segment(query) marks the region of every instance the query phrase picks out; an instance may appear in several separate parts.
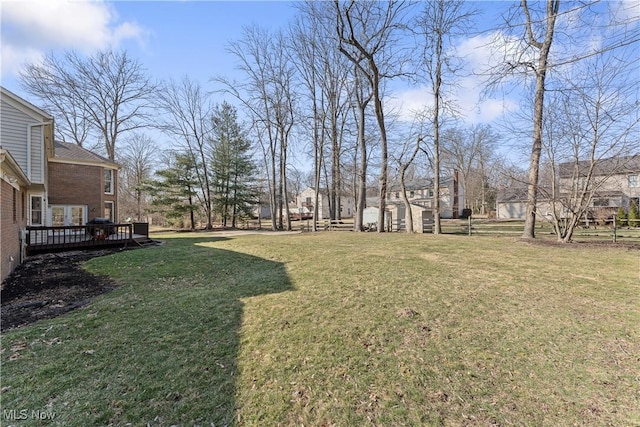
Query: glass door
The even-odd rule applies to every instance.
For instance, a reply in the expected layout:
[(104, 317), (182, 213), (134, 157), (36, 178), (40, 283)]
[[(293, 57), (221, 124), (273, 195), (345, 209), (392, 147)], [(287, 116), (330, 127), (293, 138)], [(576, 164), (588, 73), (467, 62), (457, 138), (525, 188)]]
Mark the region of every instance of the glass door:
[(84, 208), (80, 206), (73, 206), (71, 207), (70, 208), (70, 221), (69, 225), (78, 226), (83, 225), (84, 221)]
[(51, 213), (52, 217), (51, 224), (54, 227), (61, 227), (65, 226), (65, 211), (64, 207), (58, 206), (53, 206), (52, 209)]

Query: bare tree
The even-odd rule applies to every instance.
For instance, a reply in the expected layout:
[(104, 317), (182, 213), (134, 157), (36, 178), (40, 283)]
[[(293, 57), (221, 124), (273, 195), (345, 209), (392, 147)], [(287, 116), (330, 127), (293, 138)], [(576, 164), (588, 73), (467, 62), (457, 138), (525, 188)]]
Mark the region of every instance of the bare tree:
[(459, 64), (451, 50), (451, 38), (469, 32), (469, 21), (474, 12), (467, 10), (467, 4), (463, 1), (434, 0), (425, 2), (423, 10), (417, 21), (418, 33), (424, 42), (422, 50), (421, 67), (424, 72), (429, 83), (433, 100), (432, 114), (433, 144), (432, 152), (434, 193), (433, 198), (434, 234), (441, 234), (440, 201), (441, 147), (441, 131), (447, 110), (452, 111), (454, 107), (446, 97), (446, 90), (455, 83), (456, 74), (459, 73)]
[(272, 229), (291, 228), (288, 206), (287, 178), (288, 155), (291, 149), (291, 133), (294, 125), (296, 96), (293, 84), (294, 70), (284, 52), (287, 45), (286, 39), (282, 33), (273, 34), (256, 26), (245, 28), (242, 40), (231, 42), (228, 49), (238, 60), (237, 69), (245, 74), (245, 81), (238, 82), (223, 78), (215, 79), (224, 85), (224, 90), (242, 102), (252, 115), (254, 132), (262, 147), (268, 172), (272, 223)]
[(324, 158), (323, 154), (324, 150), (323, 126), (325, 119), (323, 104), (324, 99), (321, 88), (323, 52), (327, 44), (327, 34), (323, 25), (324, 18), (322, 3), (318, 2), (304, 2), (299, 5), (303, 15), (292, 25), (290, 39), (292, 44), (290, 53), (299, 75), (308, 100), (311, 105), (311, 116), (306, 121), (303, 113), (302, 123), (309, 123), (311, 127), (311, 135), (313, 151), (313, 182), (314, 194), (312, 231), (318, 231), (318, 221), (321, 178)]
[(406, 188), (406, 182), (405, 182), (407, 171), (413, 163), (420, 150), (423, 137), (420, 135), (416, 137), (415, 145), (407, 160), (403, 159), (404, 153), (401, 154), (398, 160), (401, 195), (405, 208), (405, 222), (406, 232), (410, 234), (414, 233), (413, 220), (413, 213), (411, 208), (411, 204), (408, 198)]
[(148, 125), (148, 114), (156, 87), (150, 80), (141, 64), (128, 56), (126, 52), (116, 52), (107, 50), (98, 52), (87, 58), (82, 57), (76, 52), (67, 50), (61, 58), (48, 54), (41, 63), (27, 65), (20, 73), (24, 89), (42, 101), (44, 108), (49, 110), (57, 120), (57, 128), (61, 139), (74, 142), (81, 146), (85, 144), (91, 132), (104, 141), (104, 150), (110, 160), (115, 160), (118, 136)]
[(544, 125), (543, 152), (549, 165), (550, 176), (548, 193), (542, 188), (543, 193), (550, 201), (550, 218), (558, 241), (570, 242), (575, 229), (582, 219), (594, 216), (610, 217), (615, 213), (607, 194), (601, 195), (601, 191), (618, 187), (619, 183), (612, 182), (612, 176), (625, 172), (628, 167), (639, 164), (637, 138), (640, 131), (640, 118), (637, 106), (639, 80), (637, 72), (637, 62), (630, 51), (623, 51), (616, 55), (601, 55), (588, 58), (561, 74), (561, 91), (553, 92), (547, 106)]
[(121, 217), (131, 217), (138, 221), (145, 219), (147, 203), (145, 187), (145, 182), (151, 178), (156, 162), (158, 146), (150, 137), (144, 134), (135, 133), (131, 136), (126, 138), (117, 160), (123, 166), (119, 175), (120, 195), (120, 199), (119, 208)]
[(480, 124), (465, 128), (455, 127), (446, 129), (442, 136), (442, 143), (443, 164), (450, 169), (459, 171), (464, 195), (465, 207), (472, 209), (474, 213), (487, 214), (487, 191), (489, 171), (496, 157), (495, 150), (500, 137), (490, 125)]
[[(383, 95), (383, 85), (386, 80), (393, 78), (401, 64), (401, 45), (395, 38), (400, 30), (404, 30), (403, 15), (409, 6), (404, 2), (391, 1), (385, 2), (363, 2), (351, 0), (344, 3), (335, 0), (334, 5), (337, 22), (336, 27), (339, 40), (339, 49), (359, 70), (365, 78), (371, 89), (375, 113), (380, 135), (380, 164), (378, 232), (384, 232), (385, 208), (385, 200), (387, 191), (388, 171), (388, 152), (387, 133), (385, 121), (385, 114), (382, 101)], [(393, 47), (395, 52), (390, 52)]]
[[(292, 48), (298, 73), (302, 78), (304, 88), (313, 91), (315, 124), (314, 137), (315, 141), (323, 145), (322, 150), (316, 150), (319, 155), (324, 155), (324, 139), (328, 142), (328, 158), (316, 163), (318, 182), (318, 189), (321, 173), (325, 168), (325, 161), (331, 166), (326, 180), (330, 219), (339, 219), (341, 214), (341, 197), (344, 192), (342, 157), (345, 150), (344, 138), (345, 126), (348, 119), (349, 96), (349, 80), (352, 67), (348, 59), (337, 50), (338, 43), (335, 31), (335, 17), (330, 3), (314, 2), (305, 2), (299, 8), (303, 13), (295, 26), (295, 33), (291, 35)], [(319, 138), (323, 134), (326, 138)]]
[(213, 121), (212, 123), (213, 109), (210, 97), (202, 88), (199, 83), (191, 81), (186, 75), (179, 83), (172, 80), (165, 84), (158, 93), (158, 105), (165, 113), (164, 120), (158, 125), (165, 133), (178, 139), (184, 150), (194, 161), (195, 174), (201, 191), (197, 194), (206, 218), (206, 229), (213, 229), (213, 196), (211, 170), (209, 166), (212, 159), (210, 140), (212, 133)]
[(352, 93), (352, 98), (354, 101), (354, 114), (357, 114), (355, 120), (357, 124), (357, 150), (360, 156), (359, 166), (357, 172), (356, 211), (356, 217), (354, 223), (354, 229), (357, 231), (364, 231), (363, 214), (366, 205), (366, 201), (368, 158), (367, 141), (365, 132), (366, 126), (366, 109), (373, 96), (373, 92), (365, 88), (364, 80), (358, 67), (354, 67), (354, 87)]
[(544, 37), (536, 38), (540, 31), (534, 30), (535, 23), (532, 19), (527, 1), (523, 0), (521, 4), (525, 18), (525, 25), (528, 46), (535, 48), (538, 53), (536, 63), (529, 62), (525, 64), (517, 64), (528, 67), (534, 72), (536, 80), (533, 119), (533, 128), (527, 196), (527, 206), (523, 238), (535, 238), (536, 211), (538, 192), (539, 168), (542, 144), (545, 84), (546, 79), (549, 56), (554, 36), (555, 24), (559, 9), (560, 0), (547, 0), (546, 14), (542, 22), (544, 29)]

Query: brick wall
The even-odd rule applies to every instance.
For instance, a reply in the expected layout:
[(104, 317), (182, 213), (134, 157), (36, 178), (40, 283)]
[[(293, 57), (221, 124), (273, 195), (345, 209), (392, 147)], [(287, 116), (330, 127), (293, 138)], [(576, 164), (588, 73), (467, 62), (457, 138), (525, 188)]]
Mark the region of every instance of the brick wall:
[[(25, 210), (24, 203), (26, 199), (24, 195), (25, 190), (17, 191), (14, 192), (14, 188), (4, 180), (0, 180), (0, 205), (1, 209), (0, 216), (1, 220), (0, 231), (0, 282), (4, 280), (15, 267), (19, 264), (20, 258), (20, 244), (19, 237), (20, 229), (26, 226)], [(15, 222), (14, 219), (14, 194), (15, 196)]]
[[(104, 174), (103, 167), (52, 162), (50, 162), (48, 174), (49, 176), (49, 196), (48, 205), (86, 205), (88, 210), (87, 217), (90, 220), (95, 217), (104, 217), (104, 201), (111, 201), (116, 202), (117, 198), (117, 193), (110, 195), (104, 193)], [(117, 213), (117, 204), (115, 208)], [(118, 174), (114, 172), (114, 176)], [(115, 187), (117, 190), (117, 182)]]

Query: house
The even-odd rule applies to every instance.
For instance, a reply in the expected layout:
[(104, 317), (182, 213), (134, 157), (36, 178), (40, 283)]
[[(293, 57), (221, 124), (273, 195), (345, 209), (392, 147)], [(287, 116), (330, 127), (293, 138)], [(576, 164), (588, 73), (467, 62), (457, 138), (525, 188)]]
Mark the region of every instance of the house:
[(54, 156), (49, 159), (49, 166), (48, 175), (50, 188), (49, 193), (47, 214), (48, 218), (47, 224), (54, 226), (84, 225), (88, 220), (97, 217), (103, 217), (117, 223), (117, 193), (118, 185), (117, 181), (119, 165), (109, 160), (75, 144), (60, 142), (56, 141), (54, 145)]
[[(314, 204), (316, 192), (315, 188), (308, 187), (296, 196), (296, 204), (299, 213), (303, 215), (308, 214), (313, 214), (314, 210)], [(353, 217), (355, 210), (355, 198), (344, 195), (341, 195), (338, 202), (340, 207), (340, 218), (349, 218)], [(318, 198), (318, 219), (330, 219), (330, 203), (328, 195), (328, 190), (324, 189), (320, 191)]]
[[(632, 156), (618, 156), (599, 160), (594, 166), (590, 186), (595, 189), (590, 207), (592, 215), (597, 217), (605, 215), (612, 216), (621, 207), (628, 211), (630, 204), (634, 203), (639, 207), (640, 197), (640, 154)], [(563, 163), (558, 166), (559, 174), (559, 187), (562, 193), (568, 193), (574, 185), (582, 187), (590, 165), (589, 161)]]
[(48, 158), (53, 156), (53, 117), (47, 113), (0, 86), (0, 163), (1, 171), (0, 194), (1, 204), (0, 213), (1, 217), (0, 240), (0, 280), (4, 280), (13, 269), (23, 260), (23, 231), (27, 225), (45, 225), (46, 217)]
[[(457, 178), (457, 174), (455, 172), (454, 175), (449, 177), (445, 177), (440, 180), (440, 187), (439, 191), (440, 199), (440, 217), (444, 219), (456, 219), (461, 217), (463, 213), (464, 201), (464, 194)], [(405, 183), (408, 198), (411, 205), (416, 207), (412, 211), (420, 212), (433, 210), (433, 206), (434, 186), (432, 178), (417, 178)], [(401, 193), (401, 187), (399, 183), (392, 183), (389, 187), (387, 194), (386, 204), (389, 209), (393, 209), (393, 206), (403, 206), (397, 209), (404, 210), (404, 204)], [(429, 216), (433, 217), (433, 213)]]
[(9, 274), (24, 259), (25, 231), (27, 226), (84, 225), (90, 218), (107, 216), (115, 221), (117, 209), (117, 175), (118, 165), (75, 145), (54, 142), (54, 120), (52, 116), (1, 86), (0, 88), (0, 280), (4, 280)]
[[(592, 177), (589, 185), (593, 192), (588, 214), (592, 218), (598, 218), (611, 217), (621, 207), (627, 211), (631, 203), (640, 203), (640, 155), (613, 157), (599, 160), (593, 167)], [(575, 187), (582, 188), (591, 163), (590, 161), (559, 163), (557, 170), (558, 181), (556, 202), (561, 202), (568, 199)], [(497, 209), (496, 215), (498, 219), (524, 219), (526, 215), (527, 188), (523, 186), (518, 188), (502, 189), (497, 194)], [(538, 217), (545, 217), (551, 214), (553, 202), (549, 186), (540, 186), (536, 211)]]

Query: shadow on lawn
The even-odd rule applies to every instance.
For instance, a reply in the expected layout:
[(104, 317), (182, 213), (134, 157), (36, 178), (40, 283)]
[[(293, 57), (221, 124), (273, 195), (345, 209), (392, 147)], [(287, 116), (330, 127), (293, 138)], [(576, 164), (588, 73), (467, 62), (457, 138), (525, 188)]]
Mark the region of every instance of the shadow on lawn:
[[(110, 325), (110, 329), (120, 328), (127, 333), (115, 334), (104, 342), (106, 352), (111, 352), (119, 360), (114, 370), (113, 358), (104, 363), (111, 363), (111, 372), (102, 371), (111, 387), (119, 387), (121, 396), (117, 408), (105, 400), (114, 398), (98, 395), (92, 398), (103, 399), (102, 405), (82, 414), (94, 423), (148, 425), (234, 425), (236, 406), (235, 398), (244, 304), (242, 299), (292, 290), (292, 286), (283, 264), (254, 256), (208, 246), (212, 242), (227, 240), (223, 238), (180, 238), (168, 240), (165, 246), (130, 254), (132, 271), (123, 270), (122, 275), (139, 274), (145, 279), (120, 298), (132, 299), (124, 302), (132, 307), (117, 315), (117, 325)], [(144, 251), (147, 259), (141, 258), (136, 262), (134, 256), (141, 256)], [(86, 383), (78, 386), (91, 386)]]
[[(172, 309), (173, 315), (158, 313), (157, 325), (170, 324), (171, 335), (155, 343), (159, 354), (165, 353), (172, 361), (162, 375), (164, 391), (156, 394), (155, 400), (165, 400), (157, 407), (167, 415), (163, 407), (168, 404), (175, 408), (170, 412), (177, 415), (169, 424), (234, 425), (236, 406), (235, 400), (238, 371), (238, 356), (240, 349), (240, 330), (242, 325), (244, 306), (242, 299), (292, 290), (292, 286), (283, 264), (254, 256), (212, 247), (207, 244), (226, 238), (182, 238), (171, 241), (166, 247), (165, 262), (173, 257), (169, 264), (180, 265), (188, 262), (191, 273), (183, 273), (174, 279), (175, 287), (169, 284), (177, 294)], [(182, 259), (185, 247), (188, 248), (187, 259)], [(160, 268), (158, 279), (165, 279)], [(179, 390), (178, 384), (182, 384), (183, 389)]]

